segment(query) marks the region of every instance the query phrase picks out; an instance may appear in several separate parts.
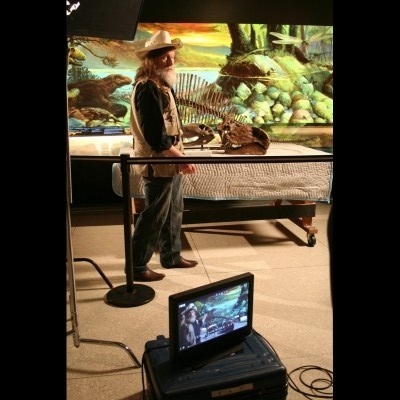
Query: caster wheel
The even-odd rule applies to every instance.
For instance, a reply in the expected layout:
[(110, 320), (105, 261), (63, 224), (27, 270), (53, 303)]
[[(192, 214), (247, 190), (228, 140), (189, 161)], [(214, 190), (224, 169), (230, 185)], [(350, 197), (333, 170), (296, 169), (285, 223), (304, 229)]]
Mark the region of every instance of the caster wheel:
[(307, 240), (308, 244), (310, 247), (314, 247), (316, 243), (316, 238), (314, 234), (308, 234), (307, 236)]

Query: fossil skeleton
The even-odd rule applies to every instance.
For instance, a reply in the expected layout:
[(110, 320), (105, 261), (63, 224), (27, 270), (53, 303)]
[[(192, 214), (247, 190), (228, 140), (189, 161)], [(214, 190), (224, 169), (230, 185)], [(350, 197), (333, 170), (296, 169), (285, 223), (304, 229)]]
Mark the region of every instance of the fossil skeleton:
[(314, 138), (298, 139), (269, 138), (267, 133), (263, 130), (245, 123), (245, 117), (236, 113), (236, 108), (227, 97), (222, 94), (218, 86), (210, 83), (197, 75), (186, 73), (178, 73), (175, 88), (177, 103), (183, 125), (184, 138), (187, 139), (186, 146), (206, 145), (216, 137), (209, 125), (215, 125), (219, 134), (226, 153), (236, 154), (265, 154), (270, 142), (289, 143), (303, 143)]

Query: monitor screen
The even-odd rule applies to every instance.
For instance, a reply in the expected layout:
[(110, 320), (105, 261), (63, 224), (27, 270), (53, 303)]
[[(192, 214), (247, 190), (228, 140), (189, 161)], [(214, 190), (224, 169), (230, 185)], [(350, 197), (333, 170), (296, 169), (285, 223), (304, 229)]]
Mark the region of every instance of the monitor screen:
[(244, 338), (252, 332), (254, 277), (250, 272), (239, 275), (182, 292), (174, 294), (169, 297), (169, 326), (170, 354), (171, 362), (183, 366), (189, 366), (197, 368), (213, 360), (238, 351)]

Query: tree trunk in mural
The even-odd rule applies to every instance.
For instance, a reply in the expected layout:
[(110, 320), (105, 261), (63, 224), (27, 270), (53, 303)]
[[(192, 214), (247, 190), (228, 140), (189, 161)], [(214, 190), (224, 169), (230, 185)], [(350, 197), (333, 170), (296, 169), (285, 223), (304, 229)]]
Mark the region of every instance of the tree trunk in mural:
[(239, 24), (231, 24), (227, 23), (228, 27), (232, 40), (230, 57), (229, 55), (228, 60), (229, 62), (229, 58), (244, 55), (254, 50), (255, 48), (251, 43), (251, 42)]
[(244, 72), (237, 69), (238, 62), (248, 54), (256, 49), (255, 44), (250, 39), (240, 25), (235, 23), (227, 23), (232, 42), (231, 43), (231, 51), (227, 58), (227, 63), (220, 69), (220, 77), (218, 78), (216, 83), (222, 88), (223, 92), (228, 96), (232, 96), (232, 88), (238, 86), (241, 81), (241, 76)]

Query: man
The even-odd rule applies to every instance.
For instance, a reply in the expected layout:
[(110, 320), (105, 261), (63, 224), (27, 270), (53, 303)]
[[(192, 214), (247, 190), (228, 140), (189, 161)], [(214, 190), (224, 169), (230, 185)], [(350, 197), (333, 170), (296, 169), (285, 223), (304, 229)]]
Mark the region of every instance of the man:
[(194, 303), (190, 303), (182, 313), (182, 318), (179, 337), (180, 343), (180, 347), (184, 348), (192, 346), (200, 342), (201, 324), (197, 317), (197, 308)]
[(147, 265), (155, 251), (159, 249), (161, 266), (165, 268), (189, 268), (197, 266), (197, 261), (183, 259), (181, 255), (181, 229), (183, 209), (182, 174), (194, 174), (197, 168), (192, 164), (173, 164), (174, 158), (184, 156), (181, 123), (175, 101), (175, 95), (172, 88), (177, 78), (174, 66), (176, 50), (181, 48), (183, 43), (178, 39), (171, 40), (170, 34), (165, 31), (158, 31), (145, 43), (144, 47), (135, 51), (136, 56), (142, 61), (136, 73), (134, 87), (131, 98), (130, 128), (134, 138), (135, 157), (162, 157), (171, 158), (171, 164), (162, 164), (134, 165), (135, 173), (141, 175), (144, 181), (145, 206), (136, 222), (132, 239), (133, 276), (135, 281), (158, 281), (164, 278), (165, 274), (152, 271)]

